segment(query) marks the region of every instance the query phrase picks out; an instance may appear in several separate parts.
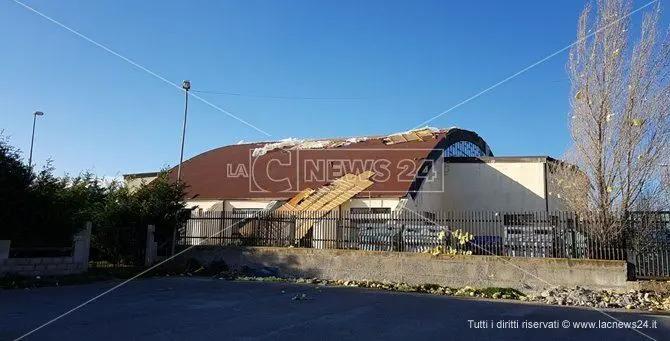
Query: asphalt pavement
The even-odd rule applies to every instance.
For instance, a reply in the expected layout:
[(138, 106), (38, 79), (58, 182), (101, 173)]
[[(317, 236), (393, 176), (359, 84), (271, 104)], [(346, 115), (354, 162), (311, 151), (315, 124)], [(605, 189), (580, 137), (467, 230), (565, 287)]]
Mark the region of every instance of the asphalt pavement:
[[(238, 282), (204, 278), (167, 277), (135, 280), (28, 336), (25, 340), (249, 340), (476, 340), (670, 340), (670, 317), (633, 312), (611, 311), (600, 312), (593, 309), (550, 306), (510, 301), (472, 299), (409, 293), (398, 293), (367, 289), (261, 282)], [(114, 283), (91, 284), (23, 290), (0, 291), (0, 340), (13, 340), (112, 287)]]

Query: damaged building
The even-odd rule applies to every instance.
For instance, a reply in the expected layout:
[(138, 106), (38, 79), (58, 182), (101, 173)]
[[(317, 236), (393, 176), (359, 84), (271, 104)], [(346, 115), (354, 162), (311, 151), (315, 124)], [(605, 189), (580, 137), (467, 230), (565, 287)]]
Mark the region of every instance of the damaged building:
[[(230, 145), (208, 151), (182, 163), (181, 176), (188, 187), (186, 201), (194, 216), (217, 215), (232, 217), (224, 226), (210, 226), (204, 223), (200, 232), (190, 232), (203, 236), (218, 228), (228, 238), (256, 236), (271, 233), (282, 235), (293, 241), (308, 235), (325, 240), (335, 239), (322, 234), (346, 234), (346, 226), (316, 229), (315, 225), (324, 224), (328, 215), (360, 215), (361, 222), (404, 210), (426, 214), (443, 211), (505, 211), (556, 210), (561, 208), (561, 203), (551, 191), (549, 164), (556, 161), (547, 157), (494, 157), (489, 145), (475, 132), (456, 128), (440, 129), (428, 127), (389, 135), (305, 140), (298, 139)], [(261, 227), (243, 221), (246, 217), (273, 212), (284, 214), (312, 211), (314, 216), (288, 229), (284, 223)], [(125, 177), (135, 183), (142, 180), (141, 174), (129, 174)], [(169, 171), (172, 177), (176, 177), (176, 168)]]

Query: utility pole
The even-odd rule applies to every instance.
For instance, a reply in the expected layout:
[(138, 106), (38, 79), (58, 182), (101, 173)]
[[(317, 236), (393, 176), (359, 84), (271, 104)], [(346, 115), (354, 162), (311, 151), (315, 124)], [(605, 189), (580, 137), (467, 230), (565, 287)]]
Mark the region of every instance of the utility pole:
[(37, 116), (42, 116), (45, 114), (41, 111), (37, 111), (33, 113), (34, 118), (33, 120), (32, 133), (30, 149), (28, 166), (32, 169), (32, 159), (34, 142), (35, 132), (36, 120)]
[(180, 182), (181, 178), (181, 168), (183, 160), (184, 148), (185, 140), (186, 124), (187, 120), (188, 104), (189, 92), (191, 85), (189, 80), (183, 80), (182, 87), (185, 91), (185, 104), (183, 124), (181, 144), (180, 158), (177, 173), (177, 182)]

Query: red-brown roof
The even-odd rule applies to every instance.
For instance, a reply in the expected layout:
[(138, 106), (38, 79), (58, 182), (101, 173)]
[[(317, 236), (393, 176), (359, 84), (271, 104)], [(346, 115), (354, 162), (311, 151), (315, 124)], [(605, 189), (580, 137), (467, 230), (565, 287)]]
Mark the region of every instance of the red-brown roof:
[[(420, 168), (430, 159), (436, 160), (442, 156), (449, 135), (471, 134), (479, 138), (474, 133), (458, 129), (437, 131), (432, 137), (425, 137), (420, 141), (391, 144), (385, 144), (381, 137), (372, 137), (360, 142), (333, 148), (311, 149), (282, 149), (272, 150), (261, 156), (253, 156), (254, 150), (268, 144), (265, 142), (225, 146), (203, 153), (184, 162), (181, 169), (181, 178), (187, 185), (187, 199), (230, 199), (287, 199), (307, 188), (316, 189), (347, 173), (359, 173), (363, 171), (372, 171), (376, 173), (372, 179), (375, 183), (356, 197), (401, 197), (418, 188), (416, 176)], [(176, 167), (170, 170), (171, 176), (176, 177)]]

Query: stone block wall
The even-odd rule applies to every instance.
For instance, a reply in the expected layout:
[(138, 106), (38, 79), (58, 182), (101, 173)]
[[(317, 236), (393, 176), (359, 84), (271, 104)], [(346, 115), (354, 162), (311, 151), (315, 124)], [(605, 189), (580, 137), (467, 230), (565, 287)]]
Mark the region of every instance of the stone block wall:
[(0, 260), (0, 275), (12, 274), (24, 276), (41, 276), (64, 275), (80, 273), (86, 272), (88, 268), (88, 263), (76, 263), (72, 257), (46, 257), (42, 258), (12, 258)]
[(245, 266), (252, 268), (271, 268), (282, 277), (296, 277), (351, 280), (368, 280), (398, 282), (403, 282), (414, 285), (427, 284), (436, 284), (453, 287), (471, 286), (476, 287), (511, 287), (527, 292), (535, 292), (554, 286), (582, 286), (594, 289), (628, 290), (626, 261), (545, 258), (499, 257), (495, 256), (461, 255), (454, 256), (442, 255), (436, 256), (420, 253), (350, 250), (289, 248), (267, 247), (227, 247), (199, 246), (182, 255), (182, 259), (195, 258), (205, 265), (213, 261), (224, 260), (231, 269), (240, 269)]
[(83, 229), (73, 237), (73, 250), (71, 255), (67, 257), (47, 257), (25, 258), (9, 258), (9, 252), (12, 241), (4, 240), (0, 240), (0, 276), (5, 275), (36, 276), (50, 276), (76, 274), (86, 272), (88, 268), (92, 225), (89, 221)]

